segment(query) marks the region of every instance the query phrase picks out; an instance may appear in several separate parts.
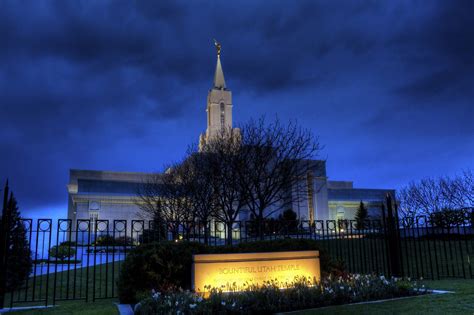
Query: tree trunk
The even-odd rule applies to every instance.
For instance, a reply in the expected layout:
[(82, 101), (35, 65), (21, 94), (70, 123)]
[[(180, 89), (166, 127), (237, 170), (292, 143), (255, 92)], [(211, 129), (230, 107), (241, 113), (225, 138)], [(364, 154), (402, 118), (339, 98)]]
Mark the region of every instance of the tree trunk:
[(205, 221), (204, 228), (204, 242), (207, 246), (209, 242), (209, 225), (207, 221)]
[(258, 236), (260, 240), (264, 240), (264, 221), (262, 216), (260, 214), (258, 217), (257, 215), (257, 220)]
[(233, 240), (232, 234), (232, 230), (233, 222), (228, 222), (227, 225), (227, 237), (226, 244), (228, 245), (232, 245), (232, 238)]

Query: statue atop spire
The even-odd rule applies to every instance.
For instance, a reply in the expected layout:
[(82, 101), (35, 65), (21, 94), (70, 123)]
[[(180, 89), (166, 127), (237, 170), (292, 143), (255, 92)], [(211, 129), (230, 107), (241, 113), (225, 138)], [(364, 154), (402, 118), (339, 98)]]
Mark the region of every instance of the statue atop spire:
[(216, 49), (218, 58), (220, 56), (221, 48), (221, 44), (215, 39), (214, 38), (214, 42)]

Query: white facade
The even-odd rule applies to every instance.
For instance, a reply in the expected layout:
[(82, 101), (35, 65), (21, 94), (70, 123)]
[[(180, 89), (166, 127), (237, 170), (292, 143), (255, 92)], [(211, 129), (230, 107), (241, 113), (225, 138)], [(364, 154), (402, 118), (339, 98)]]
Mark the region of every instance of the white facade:
[[(140, 201), (137, 197), (137, 194), (140, 184), (147, 180), (150, 174), (142, 173), (101, 171), (83, 170), (70, 170), (69, 182), (67, 186), (68, 190), (68, 217), (72, 222), (72, 230), (82, 230), (86, 229), (85, 222), (81, 223), (81, 220), (91, 220), (91, 231), (106, 229), (105, 223), (96, 225), (97, 220), (109, 220), (109, 230), (122, 230), (129, 235), (133, 228), (139, 229), (138, 222), (132, 227), (132, 220), (149, 220), (140, 209), (139, 205)], [(121, 222), (113, 222), (118, 220), (127, 221), (126, 226)], [(116, 225), (114, 229), (113, 224)]]

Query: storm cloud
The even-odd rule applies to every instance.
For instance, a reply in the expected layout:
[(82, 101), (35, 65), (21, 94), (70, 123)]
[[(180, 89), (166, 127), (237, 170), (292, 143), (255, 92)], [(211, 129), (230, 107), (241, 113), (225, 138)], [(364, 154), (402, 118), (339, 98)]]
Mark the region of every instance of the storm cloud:
[(215, 62), (213, 37), (223, 42), (222, 61), (228, 87), (233, 91), (235, 123), (244, 122), (252, 117), (277, 115), (282, 119), (295, 119), (318, 135), (325, 148), (320, 157), (327, 158), (329, 179), (353, 179), (357, 186), (388, 188), (397, 188), (414, 178), (450, 174), (474, 166), (474, 40), (474, 2), (467, 1), (241, 1), (237, 3), (193, 1), (91, 1), (1, 1), (0, 6), (0, 181), (8, 177), (24, 211), (51, 213), (48, 209), (60, 209), (65, 214), (67, 200), (66, 187), (69, 168), (132, 171), (156, 171), (165, 163), (178, 159), (205, 128), (205, 98), (211, 84)]

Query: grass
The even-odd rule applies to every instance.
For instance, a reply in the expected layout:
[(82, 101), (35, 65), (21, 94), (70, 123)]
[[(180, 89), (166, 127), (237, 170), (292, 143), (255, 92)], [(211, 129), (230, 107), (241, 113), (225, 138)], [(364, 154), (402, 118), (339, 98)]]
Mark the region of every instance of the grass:
[[(47, 275), (38, 276), (34, 279), (29, 279), (26, 288), (13, 292), (13, 306), (46, 305), (46, 301), (48, 305), (52, 305), (54, 296), (57, 304), (66, 304), (73, 302), (64, 300), (80, 299), (78, 302), (84, 304), (86, 297), (90, 302), (94, 299), (109, 298), (114, 298), (117, 294), (117, 290), (116, 281), (119, 275), (119, 269), (122, 262), (111, 263), (86, 267), (54, 273)], [(12, 295), (7, 293), (5, 300), (5, 307), (10, 307), (12, 299)], [(54, 265), (49, 268), (54, 269)]]
[[(343, 314), (378, 314), (470, 314), (474, 314), (474, 281), (470, 280), (441, 280), (439, 281), (425, 281), (426, 286), (430, 288), (447, 290), (456, 292), (452, 294), (429, 295), (371, 304), (345, 305), (289, 313), (293, 315)], [(62, 314), (83, 314), (87, 315), (104, 314), (118, 314), (117, 307), (113, 304), (117, 301), (112, 299), (94, 301), (86, 304), (84, 301), (69, 301), (59, 302), (57, 307), (48, 309), (21, 311), (15, 312), (15, 314), (45, 314), (49, 315)]]
[(57, 315), (61, 315), (65, 314), (70, 315), (114, 315), (118, 314), (117, 306), (113, 303), (118, 302), (112, 299), (111, 299), (105, 300), (98, 300), (94, 302), (87, 303), (83, 301), (68, 301), (58, 302), (57, 306), (52, 308), (32, 310), (16, 311), (12, 314), (30, 314), (34, 315), (38, 314)]
[[(404, 273), (417, 278), (433, 279), (434, 280), (450, 277), (467, 278), (474, 278), (474, 267), (470, 261), (474, 261), (474, 240), (433, 240), (406, 238), (402, 238), (400, 244), (400, 255), (402, 262), (402, 266)], [(342, 259), (345, 263), (348, 271), (356, 273), (369, 273), (373, 272), (387, 274), (388, 269), (387, 254), (387, 244), (385, 240), (373, 238), (363, 238), (359, 239), (319, 240), (322, 247), (326, 248), (332, 257)]]
[(316, 309), (289, 313), (295, 315), (341, 314), (348, 314), (352, 315), (357, 314), (414, 314), (474, 314), (474, 280), (440, 280), (438, 281), (426, 281), (424, 282), (427, 287), (434, 289), (446, 290), (456, 292), (451, 294), (429, 295), (378, 303), (334, 306)]

